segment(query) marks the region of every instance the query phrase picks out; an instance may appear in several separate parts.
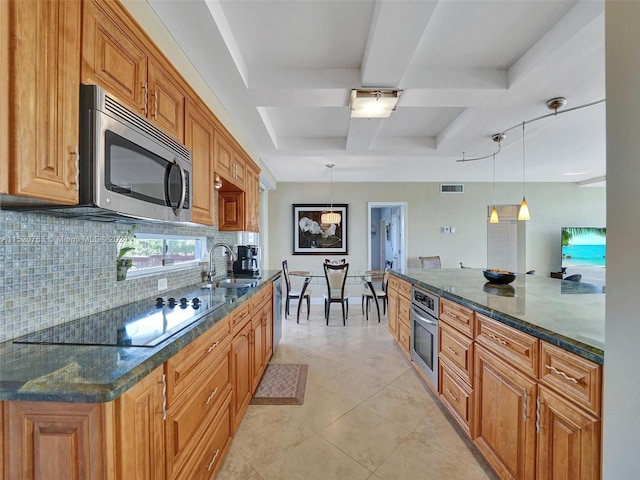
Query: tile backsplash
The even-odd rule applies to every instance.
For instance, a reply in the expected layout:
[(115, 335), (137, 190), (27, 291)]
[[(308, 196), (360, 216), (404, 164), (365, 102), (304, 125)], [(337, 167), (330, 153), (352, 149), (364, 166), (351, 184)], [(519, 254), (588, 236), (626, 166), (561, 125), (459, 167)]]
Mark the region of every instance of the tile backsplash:
[[(115, 261), (117, 246), (114, 237), (121, 235), (129, 228), (128, 224), (67, 219), (44, 214), (0, 211), (0, 320), (0, 343), (24, 334), (69, 321), (120, 305), (129, 303), (157, 295), (157, 278), (167, 277), (169, 290), (201, 282), (205, 265), (120, 281), (116, 281)], [(237, 241), (237, 232), (218, 232), (216, 227), (167, 225), (152, 223), (138, 223), (137, 232), (206, 236), (209, 244), (220, 241), (234, 245)], [(218, 272), (225, 271), (225, 258), (217, 251), (215, 259)]]

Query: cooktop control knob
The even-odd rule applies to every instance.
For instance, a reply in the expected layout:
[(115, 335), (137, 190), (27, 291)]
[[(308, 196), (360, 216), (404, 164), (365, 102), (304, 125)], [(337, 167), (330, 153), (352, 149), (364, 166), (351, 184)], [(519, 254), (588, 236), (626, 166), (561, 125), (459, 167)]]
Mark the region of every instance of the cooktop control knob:
[(184, 309), (185, 308), (187, 307), (187, 298), (183, 297), (181, 298), (180, 299), (180, 307)]
[(192, 299), (192, 305), (194, 309), (198, 309), (200, 306), (200, 299), (197, 297), (196, 297)]
[(176, 302), (175, 298), (171, 297), (169, 298), (168, 299), (168, 306), (170, 307), (174, 307), (176, 303)]
[(156, 307), (162, 307), (164, 304), (164, 299), (162, 297), (158, 297), (155, 299), (156, 305)]

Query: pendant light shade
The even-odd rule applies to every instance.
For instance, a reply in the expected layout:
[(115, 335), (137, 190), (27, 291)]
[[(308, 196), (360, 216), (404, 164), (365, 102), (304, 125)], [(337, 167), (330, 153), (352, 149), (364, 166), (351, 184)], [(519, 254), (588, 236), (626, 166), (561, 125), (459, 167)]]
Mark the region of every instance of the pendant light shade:
[(525, 121), (522, 124), (522, 143), (523, 173), (523, 198), (519, 210), (518, 216), (518, 220), (526, 221), (530, 220), (530, 215), (528, 205), (526, 201), (525, 194), (525, 130)]
[(321, 216), (321, 222), (327, 224), (340, 224), (341, 220), (341, 214), (333, 211), (332, 196), (332, 170), (335, 164), (330, 163), (325, 166), (330, 169), (330, 209), (328, 212), (324, 212)]
[(494, 206), (491, 211), (490, 218), (489, 222), (492, 224), (496, 224), (499, 223), (499, 219), (497, 210), (495, 206)]

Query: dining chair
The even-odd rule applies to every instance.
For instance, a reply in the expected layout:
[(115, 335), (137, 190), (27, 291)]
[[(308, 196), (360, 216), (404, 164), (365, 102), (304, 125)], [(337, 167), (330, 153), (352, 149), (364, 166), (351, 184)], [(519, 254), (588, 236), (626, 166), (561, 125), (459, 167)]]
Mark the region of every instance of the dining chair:
[[(306, 293), (308, 285), (311, 281), (311, 277), (306, 277), (300, 291), (300, 297), (305, 298)], [(299, 324), (299, 320), (301, 308), (303, 302), (299, 300), (297, 308), (296, 322)], [(307, 322), (309, 319), (310, 310), (309, 307), (309, 298), (307, 294)]]
[(380, 323), (381, 319), (380, 314), (379, 301), (382, 301), (383, 309), (383, 314), (386, 314), (387, 297), (388, 275), (389, 275), (387, 271), (385, 271), (381, 285), (381, 290), (376, 290), (376, 289), (371, 281), (365, 281), (365, 286), (362, 292), (363, 314), (365, 314), (365, 305), (366, 307), (366, 320), (368, 321), (369, 317), (370, 303), (373, 299), (376, 306), (378, 315), (378, 322)]
[(419, 259), (421, 263), (421, 267), (424, 269), (437, 269), (441, 268), (441, 262), (439, 256), (420, 256)]
[(290, 312), (290, 300), (297, 299), (299, 304), (305, 299), (307, 303), (307, 310), (309, 313), (310, 305), (310, 294), (313, 292), (309, 289), (305, 289), (305, 291), (292, 289), (287, 260), (282, 261), (282, 266), (286, 287), (285, 314), (285, 320)]
[(325, 277), (327, 285), (327, 290), (323, 293), (324, 301), (326, 323), (329, 324), (330, 305), (333, 303), (340, 303), (342, 307), (343, 323), (346, 327), (346, 319), (348, 316), (348, 299), (349, 293), (345, 289), (346, 280), (349, 267), (349, 263), (336, 265), (328, 263), (323, 264)]
[(336, 265), (340, 264), (344, 264), (346, 263), (346, 259), (332, 260), (328, 258), (325, 258), (325, 263), (333, 264)]

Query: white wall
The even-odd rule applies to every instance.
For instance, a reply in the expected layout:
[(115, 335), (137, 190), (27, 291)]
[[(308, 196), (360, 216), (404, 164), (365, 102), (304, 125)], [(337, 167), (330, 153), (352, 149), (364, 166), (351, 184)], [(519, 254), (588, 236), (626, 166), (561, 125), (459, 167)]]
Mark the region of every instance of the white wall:
[(640, 2), (607, 1), (605, 15), (606, 51), (607, 181), (607, 229), (607, 290), (605, 343), (603, 468), (605, 480), (613, 480), (638, 478), (640, 467), (638, 448), (640, 444), (640, 384), (637, 372), (640, 335), (640, 324), (638, 309), (640, 258), (638, 247), (640, 235), (640, 211), (637, 207), (640, 181), (640, 137), (637, 132), (640, 125), (640, 32)]
[[(487, 206), (493, 201), (492, 183), (467, 183), (464, 194), (440, 194), (438, 183), (339, 183), (333, 182), (333, 202), (349, 204), (348, 260), (352, 269), (363, 270), (367, 268), (367, 243), (370, 230), (367, 221), (367, 202), (407, 202), (408, 232), (408, 268), (419, 267), (418, 255), (440, 255), (443, 268), (458, 268), (461, 261), (466, 266), (481, 268), (486, 266), (487, 246)], [(527, 197), (532, 217), (526, 228), (527, 270), (535, 269), (539, 276), (560, 270), (561, 256), (560, 230), (562, 226), (606, 226), (605, 188), (577, 187), (572, 184), (527, 184)], [(292, 256), (292, 203), (327, 203), (329, 187), (328, 183), (278, 183), (276, 191), (269, 191), (269, 268), (279, 268), (282, 259), (288, 259), (291, 269), (319, 270), (323, 256)], [(522, 195), (521, 184), (498, 184), (496, 202), (519, 204)], [(447, 235), (441, 233), (441, 226), (455, 226), (456, 234)]]

